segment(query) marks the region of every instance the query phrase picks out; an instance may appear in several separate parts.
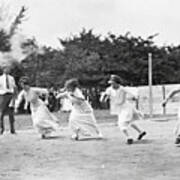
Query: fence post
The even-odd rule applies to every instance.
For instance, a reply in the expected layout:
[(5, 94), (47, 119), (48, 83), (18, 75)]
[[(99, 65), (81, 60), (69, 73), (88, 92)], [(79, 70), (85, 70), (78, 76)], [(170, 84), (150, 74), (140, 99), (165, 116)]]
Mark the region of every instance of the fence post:
[(136, 109), (140, 110), (139, 109), (139, 96), (135, 101), (136, 105)]
[(150, 118), (154, 117), (153, 116), (153, 99), (152, 84), (152, 53), (149, 53), (148, 56), (148, 77), (149, 91), (149, 110)]
[[(165, 86), (163, 84), (162, 89), (163, 101), (166, 97), (166, 95)], [(163, 115), (167, 114), (166, 113), (166, 107), (163, 106)]]

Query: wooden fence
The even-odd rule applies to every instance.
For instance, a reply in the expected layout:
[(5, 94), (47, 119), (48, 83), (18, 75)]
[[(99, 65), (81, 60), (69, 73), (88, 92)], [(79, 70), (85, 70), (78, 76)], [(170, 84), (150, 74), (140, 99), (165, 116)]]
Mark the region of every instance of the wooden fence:
[[(161, 105), (163, 100), (167, 95), (169, 92), (175, 89), (180, 89), (180, 84), (172, 84), (170, 85), (161, 85), (153, 86), (152, 89), (152, 104), (153, 110), (152, 108), (153, 115), (158, 114), (176, 114), (177, 112), (177, 110), (180, 105), (180, 93), (174, 96), (168, 103), (165, 109)], [(149, 87), (147, 86), (142, 86), (138, 87), (130, 87), (131, 91), (134, 91), (135, 89), (136, 88), (138, 92), (139, 100), (138, 98), (138, 103), (137, 105), (140, 110), (145, 114), (149, 114), (150, 113), (149, 104)]]

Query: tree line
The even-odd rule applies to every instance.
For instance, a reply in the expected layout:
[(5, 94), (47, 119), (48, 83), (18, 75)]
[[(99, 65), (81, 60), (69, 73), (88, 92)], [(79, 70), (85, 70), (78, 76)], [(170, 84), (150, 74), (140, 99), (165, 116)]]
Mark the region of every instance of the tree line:
[[(21, 75), (26, 75), (30, 78), (32, 85), (43, 87), (48, 87), (52, 86), (57, 87), (62, 87), (65, 80), (74, 77), (78, 78), (84, 87), (102, 87), (107, 85), (107, 80), (110, 74), (116, 74), (120, 76), (122, 80), (122, 84), (131, 86), (148, 85), (148, 53), (152, 53), (153, 63), (153, 84), (178, 83), (180, 82), (180, 45), (176, 46), (171, 45), (159, 47), (153, 42), (156, 35), (152, 35), (146, 38), (136, 37), (129, 32), (123, 35), (116, 35), (112, 33), (108, 33), (105, 37), (100, 35), (96, 35), (92, 30), (83, 29), (80, 33), (64, 39), (60, 38), (58, 40), (63, 49), (58, 49), (46, 46), (42, 46), (43, 53), (39, 53), (39, 51), (33, 51), (25, 57), (21, 63), (14, 66), (13, 72), (17, 80)], [(10, 37), (3, 29), (0, 29), (0, 52), (7, 52), (11, 50)], [(35, 38), (30, 39), (26, 39), (26, 42), (22, 44), (22, 49), (32, 48), (36, 50), (36, 49), (40, 48)], [(23, 14), (25, 10), (22, 9), (14, 22), (11, 34), (15, 33), (15, 30), (18, 25), (22, 23)]]

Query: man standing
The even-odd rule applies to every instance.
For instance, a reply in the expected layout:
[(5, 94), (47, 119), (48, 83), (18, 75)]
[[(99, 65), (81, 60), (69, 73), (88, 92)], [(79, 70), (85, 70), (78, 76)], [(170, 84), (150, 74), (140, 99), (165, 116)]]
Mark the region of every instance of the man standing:
[(10, 71), (10, 67), (6, 66), (4, 66), (3, 69), (3, 73), (0, 77), (0, 134), (4, 134), (3, 133), (5, 129), (4, 124), (4, 115), (7, 114), (9, 115), (10, 131), (13, 134), (15, 134), (14, 121), (15, 123), (14, 114), (14, 106), (15, 94), (16, 86), (14, 78), (10, 75), (9, 76)]

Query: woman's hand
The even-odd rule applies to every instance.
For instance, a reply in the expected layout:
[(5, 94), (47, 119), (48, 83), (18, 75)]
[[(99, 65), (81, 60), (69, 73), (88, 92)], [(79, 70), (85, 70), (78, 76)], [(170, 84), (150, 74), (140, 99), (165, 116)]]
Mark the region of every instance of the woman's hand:
[(15, 108), (14, 111), (15, 114), (19, 113), (18, 112), (18, 108)]
[(106, 103), (109, 99), (109, 96), (104, 93), (102, 93), (100, 99), (101, 104), (102, 103)]

